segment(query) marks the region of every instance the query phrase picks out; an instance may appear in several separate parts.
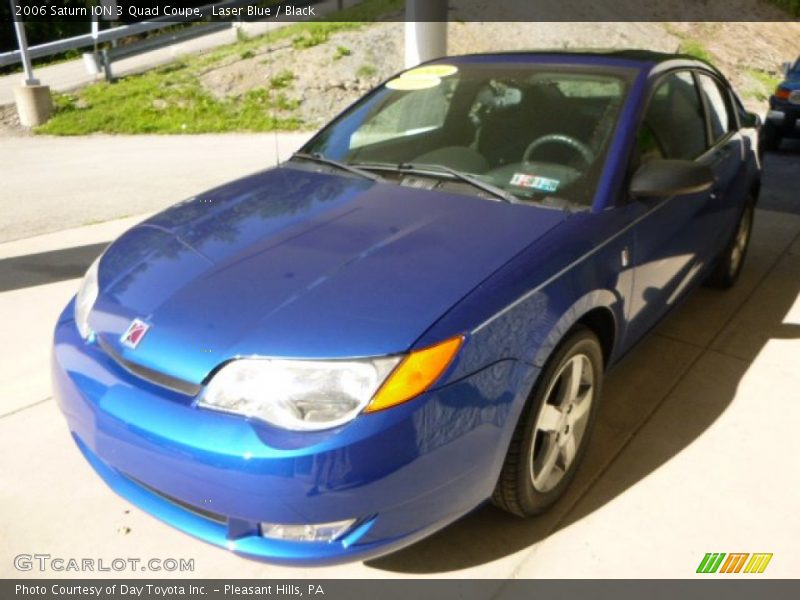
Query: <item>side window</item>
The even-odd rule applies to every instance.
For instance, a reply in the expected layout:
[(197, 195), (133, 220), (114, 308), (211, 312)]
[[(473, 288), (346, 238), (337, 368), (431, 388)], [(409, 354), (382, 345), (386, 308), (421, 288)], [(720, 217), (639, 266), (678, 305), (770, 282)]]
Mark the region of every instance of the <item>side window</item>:
[(640, 161), (655, 157), (673, 159), (695, 159), (707, 149), (705, 118), (701, 102), (691, 72), (678, 72), (670, 75), (660, 82), (653, 95), (646, 111), (644, 121), (638, 135)]
[(711, 132), (713, 137), (712, 144), (716, 142), (730, 131), (731, 118), (729, 103), (726, 99), (727, 92), (723, 93), (718, 82), (711, 77), (703, 74), (698, 74), (701, 88), (708, 104), (709, 112), (709, 118), (711, 126)]

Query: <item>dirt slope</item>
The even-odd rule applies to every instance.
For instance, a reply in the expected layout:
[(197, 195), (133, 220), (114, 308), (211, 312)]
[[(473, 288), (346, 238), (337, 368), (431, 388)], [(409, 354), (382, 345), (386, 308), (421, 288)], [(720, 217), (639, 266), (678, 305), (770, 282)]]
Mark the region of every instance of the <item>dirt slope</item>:
[[(499, 23), (451, 22), (448, 27), (449, 54), (540, 48), (640, 48), (663, 51), (687, 51), (709, 57), (730, 79), (749, 104), (757, 108), (769, 93), (779, 73), (779, 65), (800, 53), (800, 23), (662, 23), (611, 22), (565, 23)], [(402, 68), (404, 26), (401, 22), (369, 25), (359, 30), (334, 34), (328, 41), (307, 49), (297, 50), (287, 41), (259, 49), (249, 58), (232, 60), (206, 73), (202, 78), (203, 86), (217, 97), (238, 95), (257, 87), (271, 87), (269, 82), (282, 76), (291, 81), (280, 91), (299, 103), (299, 116), (307, 126), (313, 127), (325, 122), (371, 87)]]

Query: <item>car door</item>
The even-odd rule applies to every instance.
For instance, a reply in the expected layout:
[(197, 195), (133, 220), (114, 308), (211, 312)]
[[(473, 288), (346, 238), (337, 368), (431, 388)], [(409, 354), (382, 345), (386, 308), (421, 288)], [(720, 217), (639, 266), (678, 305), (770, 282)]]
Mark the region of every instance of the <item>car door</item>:
[[(627, 337), (631, 341), (639, 338), (659, 320), (698, 276), (702, 269), (711, 244), (709, 237), (711, 218), (710, 191), (695, 194), (665, 198), (645, 198), (633, 200), (625, 206), (634, 223), (632, 261), (634, 275), (633, 292), (629, 308)], [(637, 137), (637, 148), (632, 159), (631, 171), (648, 160), (660, 158), (704, 161), (709, 149), (704, 105), (693, 73), (689, 69), (668, 72), (655, 82)]]
[(712, 262), (725, 247), (731, 235), (748, 192), (747, 171), (744, 164), (745, 158), (745, 143), (749, 143), (739, 131), (731, 100), (730, 91), (722, 81), (706, 71), (697, 71), (696, 75), (707, 116), (710, 149), (700, 160), (714, 171), (715, 183), (709, 199), (709, 222), (708, 234), (710, 245), (703, 260), (708, 263)]

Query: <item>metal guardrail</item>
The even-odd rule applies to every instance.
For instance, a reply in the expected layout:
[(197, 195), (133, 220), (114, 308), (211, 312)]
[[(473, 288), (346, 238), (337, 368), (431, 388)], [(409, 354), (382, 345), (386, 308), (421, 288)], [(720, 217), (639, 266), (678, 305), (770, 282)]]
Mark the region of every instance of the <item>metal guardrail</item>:
[[(31, 59), (46, 57), (61, 53), (69, 50), (92, 47), (96, 44), (115, 41), (123, 38), (166, 28), (181, 23), (195, 22), (197, 20), (187, 16), (168, 16), (133, 24), (121, 26), (99, 31), (95, 34), (89, 33), (29, 47), (28, 49)], [(208, 11), (213, 7), (222, 8), (231, 8), (256, 4), (260, 0), (231, 0), (224, 2), (205, 5), (201, 10)], [(206, 27), (202, 25), (195, 25), (189, 29), (198, 29), (194, 35), (186, 37), (195, 37), (221, 29), (220, 23), (230, 27), (231, 21), (216, 21), (207, 23), (216, 27)], [(10, 52), (0, 53), (0, 67), (22, 62), (20, 50), (15, 50)], [(283, 1), (282, 5), (290, 5), (301, 6), (315, 4), (318, 0)], [(167, 37), (163, 37), (161, 46), (157, 45), (147, 49), (166, 46), (171, 43)], [(204, 32), (200, 34), (200, 28), (205, 28)], [(138, 44), (148, 42), (144, 40)]]
[(162, 34), (133, 43), (101, 50), (98, 58), (103, 70), (105, 78), (109, 83), (115, 80), (112, 69), (112, 62), (154, 50), (230, 28), (232, 24), (231, 22), (210, 22), (196, 25), (172, 32)]

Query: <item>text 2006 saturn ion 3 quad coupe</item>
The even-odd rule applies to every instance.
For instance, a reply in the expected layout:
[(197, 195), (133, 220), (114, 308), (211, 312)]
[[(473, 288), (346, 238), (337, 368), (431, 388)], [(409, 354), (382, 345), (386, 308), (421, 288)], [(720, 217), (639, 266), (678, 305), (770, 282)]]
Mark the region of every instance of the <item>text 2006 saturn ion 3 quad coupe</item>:
[(343, 113), (282, 166), (235, 181), (166, 210), (126, 232), (95, 262), (56, 325), (53, 371), (56, 395), (77, 444), (99, 475), (123, 497), (179, 529), (243, 555), (282, 563), (329, 563), (383, 555), (438, 530), (488, 500), (518, 516), (536, 515), (554, 503), (573, 479), (598, 410), (604, 373), (699, 281), (728, 287), (737, 279), (747, 248), (760, 183), (753, 115), (746, 113), (722, 76), (709, 65), (688, 58), (636, 52), (599, 52), (478, 55), (444, 59), (403, 73), (378, 87)]

